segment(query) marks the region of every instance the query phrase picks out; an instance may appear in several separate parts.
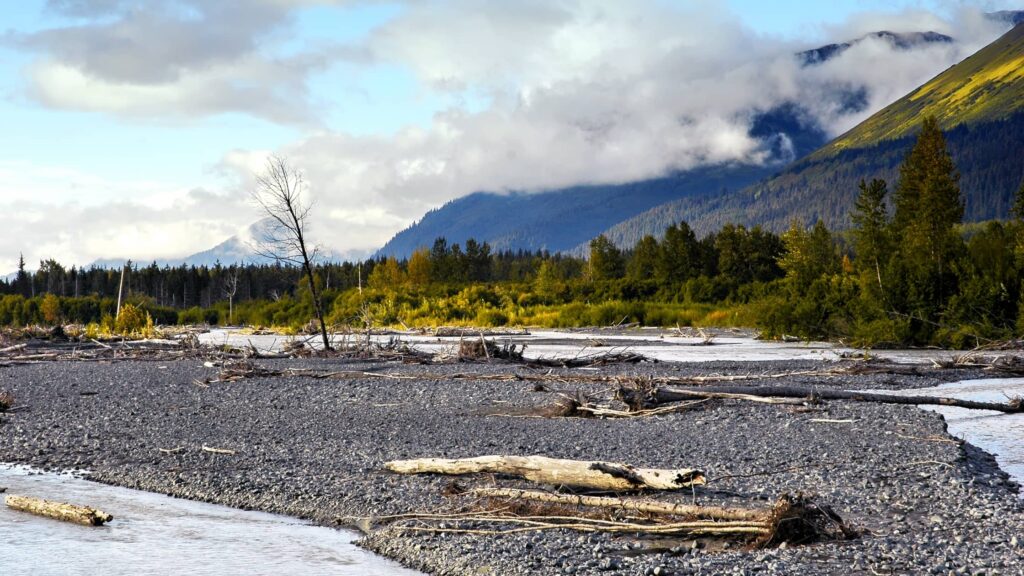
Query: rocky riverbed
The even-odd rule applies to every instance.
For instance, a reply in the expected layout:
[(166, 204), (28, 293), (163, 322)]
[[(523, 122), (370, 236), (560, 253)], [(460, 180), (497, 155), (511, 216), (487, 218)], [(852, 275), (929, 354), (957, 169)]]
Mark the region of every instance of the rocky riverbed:
[[(359, 526), (358, 517), (453, 509), (459, 503), (443, 493), (451, 478), (392, 475), (381, 468), (388, 459), (508, 454), (625, 462), (648, 467), (696, 467), (706, 471), (711, 483), (685, 497), (700, 504), (767, 504), (783, 493), (813, 494), (865, 534), (853, 541), (761, 550), (709, 550), (703, 541), (658, 542), (630, 537), (560, 531), (494, 535), (415, 533), (379, 529), (363, 539), (363, 546), (431, 574), (905, 574), (1024, 574), (1024, 508), (1017, 489), (988, 454), (947, 436), (941, 416), (909, 406), (833, 402), (810, 409), (718, 399), (681, 414), (618, 420), (522, 417), (553, 400), (551, 389), (600, 393), (607, 384), (556, 383), (539, 392), (534, 382), (481, 379), (480, 374), (547, 373), (512, 364), (411, 365), (398, 363), (343, 363), (315, 360), (263, 361), (268, 366), (366, 372), (346, 380), (274, 377), (205, 384), (218, 371), (197, 361), (92, 363), (62, 362), (0, 368), (0, 390), (9, 390), (26, 410), (0, 415), (0, 461), (57, 469), (84, 468), (98, 481), (238, 507), (293, 515), (329, 525)], [(654, 363), (552, 372), (579, 374), (663, 375), (762, 374), (822, 368), (822, 362), (787, 362), (690, 364)], [(792, 376), (782, 383), (865, 388), (924, 387), (971, 374), (936, 371), (920, 375)], [(489, 479), (460, 479), (469, 485)], [(204, 446), (234, 453), (205, 452)]]

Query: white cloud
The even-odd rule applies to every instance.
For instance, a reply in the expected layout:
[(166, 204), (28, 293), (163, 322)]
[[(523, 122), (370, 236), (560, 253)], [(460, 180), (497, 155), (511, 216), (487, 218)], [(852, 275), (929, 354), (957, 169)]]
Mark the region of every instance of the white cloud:
[[(112, 180), (96, 175), (59, 167), (42, 166), (21, 162), (2, 162), (0, 166), (0, 231), (0, 269), (6, 273), (16, 268), (18, 255), (23, 254), (29, 267), (34, 269), (40, 260), (54, 258), (68, 265), (84, 265), (101, 258), (126, 258), (149, 259), (180, 257), (209, 248), (253, 221), (258, 214), (237, 191), (216, 193), (200, 189), (187, 190), (157, 182), (133, 182)], [(115, 198), (134, 198), (128, 201)]]
[(310, 47), (300, 44), (298, 52), (287, 56), (275, 55), (283, 41), (294, 34), (294, 12), (300, 7), (333, 2), (322, 0), (249, 0), (245, 4), (224, 0), (58, 0), (48, 3), (52, 12), (76, 18), (73, 23), (30, 33), (9, 32), (0, 38), (5, 44), (41, 55), (29, 68), (29, 95), (43, 104), (57, 108), (103, 112), (134, 117), (199, 117), (228, 112), (242, 112), (280, 123), (315, 124), (318, 110), (307, 85), (310, 75), (338, 59), (359, 60), (366, 58), (360, 50), (338, 45)]
[[(572, 2), (482, 3), (468, 0), (417, 3), (370, 40), (369, 48), (376, 58), (410, 67), (424, 83), (442, 91), (480, 90), (489, 94), (492, 102), (478, 113), (456, 108), (437, 114), (429, 127), (407, 129), (389, 137), (356, 137), (340, 132), (319, 132), (281, 151), (307, 170), (312, 192), (322, 209), (319, 226), (332, 246), (374, 248), (432, 207), (475, 190), (537, 190), (583, 183), (625, 182), (712, 163), (764, 161), (766, 146), (748, 135), (753, 112), (796, 101), (832, 136), (840, 133), (995, 38), (1006, 26), (991, 24), (976, 11), (963, 11), (953, 23), (923, 12), (863, 16), (834, 31), (836, 40), (849, 40), (869, 31), (935, 31), (954, 35), (958, 41), (899, 51), (884, 40), (865, 39), (828, 63), (803, 69), (793, 54), (809, 47), (763, 38), (738, 24), (738, 20), (713, 2), (694, 2), (684, 11), (660, 2)], [(869, 109), (856, 113), (842, 106), (842, 93), (864, 91)]]
[(173, 117), (193, 118), (230, 111), (242, 111), (280, 123), (312, 123), (314, 110), (308, 102), (309, 92), (304, 80), (306, 71), (285, 61), (276, 62), (258, 59), (247, 60), (212, 66), (187, 75), (172, 83), (151, 83), (124, 84), (88, 75), (78, 68), (56, 61), (43, 61), (31, 66), (31, 95), (49, 107), (107, 113), (127, 116), (160, 118)]
[[(186, 11), (163, 10), (147, 16), (148, 0), (59, 0), (53, 5), (66, 12), (107, 15), (85, 24), (16, 39), (43, 55), (31, 68), (34, 94), (49, 106), (155, 117), (199, 116), (236, 109), (279, 122), (308, 122), (315, 112), (306, 82), (309, 73), (338, 57), (410, 70), (425, 89), (458, 95), (483, 95), (485, 105), (439, 111), (428, 126), (410, 127), (388, 136), (357, 136), (321, 129), (279, 150), (307, 173), (311, 197), (317, 204), (314, 235), (335, 249), (374, 248), (432, 207), (476, 190), (536, 190), (583, 183), (625, 182), (712, 163), (765, 161), (766, 145), (748, 135), (753, 114), (786, 102), (798, 102), (831, 134), (838, 134), (995, 38), (1007, 26), (990, 23), (975, 10), (961, 10), (952, 21), (922, 11), (861, 15), (825, 32), (837, 42), (875, 31), (934, 31), (953, 35), (958, 42), (898, 51), (882, 40), (865, 39), (828, 63), (803, 69), (793, 54), (812, 47), (761, 36), (741, 24), (739, 18), (711, 0), (695, 0), (674, 6), (659, 0), (525, 0), (519, 3), (460, 0), (408, 2), (398, 16), (373, 33), (363, 46), (275, 59), (260, 46), (295, 33), (288, 25), (294, 8), (315, 1), (257, 0), (241, 15), (232, 2), (187, 0), (176, 4)], [(238, 178), (230, 192), (204, 200), (215, 208), (188, 198), (159, 209), (137, 204), (118, 204), (113, 212), (79, 206), (53, 218), (60, 230), (87, 219), (84, 229), (38, 245), (79, 261), (132, 247), (178, 256), (219, 242), (252, 213), (242, 201), (268, 150), (226, 152), (220, 169)], [(869, 110), (854, 113), (841, 105), (840, 92), (864, 90)], [(42, 235), (4, 215), (0, 225), (14, 226), (29, 239)], [(19, 209), (24, 220), (46, 206), (24, 202)], [(8, 234), (0, 253), (16, 251)]]

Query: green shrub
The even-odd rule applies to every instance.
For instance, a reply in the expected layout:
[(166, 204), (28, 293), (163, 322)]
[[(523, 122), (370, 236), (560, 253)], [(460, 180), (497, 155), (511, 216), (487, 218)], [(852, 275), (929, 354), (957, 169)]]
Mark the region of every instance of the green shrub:
[(216, 309), (206, 309), (198, 307), (193, 307), (188, 309), (179, 311), (177, 317), (177, 323), (180, 325), (198, 325), (203, 324), (214, 325), (218, 324), (219, 314)]
[(155, 334), (154, 324), (151, 315), (141, 308), (131, 304), (124, 304), (114, 322), (114, 332), (119, 335), (130, 336), (153, 337)]
[(475, 322), (476, 325), (488, 327), (504, 326), (509, 323), (509, 316), (504, 312), (500, 310), (491, 308), (479, 311), (476, 317)]

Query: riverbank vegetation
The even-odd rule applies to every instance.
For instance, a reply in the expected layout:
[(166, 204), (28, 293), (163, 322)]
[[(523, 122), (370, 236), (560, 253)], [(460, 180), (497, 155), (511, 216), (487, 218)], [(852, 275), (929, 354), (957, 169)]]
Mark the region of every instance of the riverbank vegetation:
[[(917, 143), (904, 160), (898, 182), (861, 182), (851, 229), (835, 233), (819, 222), (810, 227), (797, 221), (783, 234), (733, 224), (700, 239), (684, 221), (670, 226), (659, 240), (649, 235), (625, 251), (601, 236), (591, 241), (589, 258), (541, 252), (499, 252), (471, 239), (459, 246), (440, 238), (405, 259), (384, 258), (355, 263), (319, 263), (313, 276), (316, 289), (322, 292), (328, 324), (334, 327), (425, 327), (443, 325), (567, 327), (638, 324), (656, 326), (748, 326), (761, 328), (768, 336), (844, 339), (861, 344), (972, 346), (1017, 336), (1024, 328), (1021, 300), (1024, 275), (1024, 185), (1019, 193), (1012, 220), (965, 224), (957, 173), (935, 119), (925, 119)], [(125, 282), (126, 301), (156, 324), (249, 324), (300, 330), (315, 316), (310, 280), (297, 268), (279, 265), (145, 267), (129, 264)], [(113, 330), (120, 270), (67, 268), (49, 259), (29, 273), (22, 262), (15, 277), (0, 284), (0, 325), (79, 323)]]

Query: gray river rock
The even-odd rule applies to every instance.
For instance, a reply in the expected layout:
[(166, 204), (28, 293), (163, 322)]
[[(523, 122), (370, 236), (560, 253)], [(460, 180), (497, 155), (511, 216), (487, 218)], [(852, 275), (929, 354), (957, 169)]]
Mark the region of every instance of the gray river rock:
[[(742, 413), (727, 407), (664, 419), (607, 421), (478, 418), (470, 409), (494, 403), (517, 406), (544, 400), (522, 384), (450, 379), (466, 367), (338, 364), (348, 370), (380, 370), (421, 375), (386, 383), (372, 377), (335, 384), (303, 379), (250, 380), (206, 388), (192, 383), (218, 369), (190, 361), (171, 366), (130, 361), (112, 366), (57, 363), (13, 368), (0, 372), (0, 388), (11, 388), (32, 410), (11, 415), (0, 431), (2, 458), (52, 468), (90, 466), (100, 480), (239, 506), (274, 510), (330, 522), (343, 514), (386, 514), (437, 506), (442, 479), (376, 476), (381, 461), (430, 454), (472, 455), (505, 449), (555, 455), (657, 463), (679, 458), (738, 475), (722, 487), (748, 496), (810, 486), (873, 529), (873, 536), (858, 543), (765, 551), (631, 557), (611, 553), (622, 546), (608, 537), (553, 533), (490, 539), (441, 535), (371, 536), (364, 545), (430, 571), (454, 574), (539, 574), (654, 573), (743, 573), (790, 574), (845, 573), (1012, 573), (1020, 552), (1020, 504), (991, 460), (976, 449), (929, 439), (943, 430), (937, 417), (910, 409), (835, 402), (824, 415), (796, 415), (772, 406), (745, 406)], [(52, 474), (36, 475), (0, 466), (0, 484), (9, 491), (97, 506), (117, 517), (109, 527), (92, 530), (0, 509), (0, 574), (128, 573), (133, 574), (409, 574), (413, 573), (352, 546), (353, 534), (311, 525), (290, 517), (249, 512), (112, 487)], [(654, 359), (710, 364), (645, 364), (600, 368), (622, 374), (766, 373), (815, 369), (849, 351), (825, 344), (771, 343), (736, 335), (719, 335), (712, 346), (666, 333), (639, 331), (626, 334), (540, 333), (514, 338), (534, 357), (572, 357), (627, 349)], [(1000, 465), (1019, 482), (1024, 481), (1024, 416), (942, 408), (949, 433), (997, 456)], [(992, 400), (1024, 394), (1024, 379), (966, 381), (907, 391), (942, 379), (874, 376), (793, 379), (794, 384), (899, 389), (901, 394), (947, 395)], [(275, 349), (284, 339), (217, 332), (204, 338)], [(897, 362), (929, 363), (952, 353), (941, 351), (888, 351), (881, 354)], [(458, 344), (458, 338), (404, 337), (417, 348), (441, 352)], [(828, 467), (803, 467), (769, 477), (743, 474), (803, 461), (834, 463)], [(238, 456), (225, 460), (197, 450), (202, 443), (241, 449)], [(64, 425), (69, 410), (88, 416), (77, 428)], [(278, 360), (268, 365), (306, 367), (308, 360)], [(180, 455), (155, 454), (163, 446), (186, 446)], [(700, 440), (679, 446), (662, 441), (669, 436)], [(482, 373), (502, 369), (484, 364), (474, 369)], [(166, 474), (171, 464), (183, 468), (176, 477)], [(926, 511), (903, 517), (912, 506)], [(103, 414), (88, 412), (103, 401)]]

